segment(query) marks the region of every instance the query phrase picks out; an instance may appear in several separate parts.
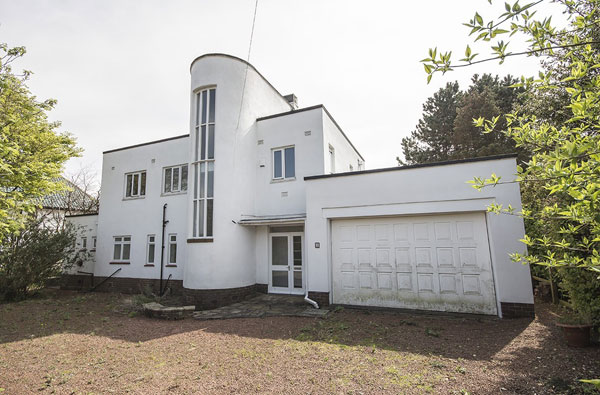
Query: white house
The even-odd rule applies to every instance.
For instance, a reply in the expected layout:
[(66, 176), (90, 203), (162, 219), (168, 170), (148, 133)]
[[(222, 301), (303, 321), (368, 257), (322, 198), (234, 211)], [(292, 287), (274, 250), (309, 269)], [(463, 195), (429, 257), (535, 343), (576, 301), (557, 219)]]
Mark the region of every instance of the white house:
[(486, 208), (493, 201), (520, 209), (519, 184), (507, 182), (479, 193), (465, 182), (477, 176), (501, 175), (503, 182), (515, 179), (516, 159), (511, 155), (364, 171), (364, 159), (323, 105), (297, 109), (295, 95), (283, 96), (251, 65), (237, 57), (221, 54), (206, 54), (191, 63), (190, 134), (104, 152), (99, 217), (74, 217), (97, 242), (92, 272), (100, 289), (137, 292), (144, 286), (169, 288), (204, 309), (237, 301), (255, 292), (302, 294), (322, 305), (335, 304), (478, 313), (505, 316), (529, 316), (534, 312), (529, 267), (510, 261), (511, 252), (525, 252), (519, 240), (524, 234), (523, 221), (516, 216), (487, 214)]

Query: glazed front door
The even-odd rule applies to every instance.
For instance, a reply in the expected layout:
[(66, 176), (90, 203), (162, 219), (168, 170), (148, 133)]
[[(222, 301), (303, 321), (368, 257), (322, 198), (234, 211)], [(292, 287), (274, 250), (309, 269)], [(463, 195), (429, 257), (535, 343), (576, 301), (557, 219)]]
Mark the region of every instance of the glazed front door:
[(273, 293), (300, 294), (304, 293), (303, 262), (303, 233), (278, 233), (270, 235), (270, 260), (269, 291)]

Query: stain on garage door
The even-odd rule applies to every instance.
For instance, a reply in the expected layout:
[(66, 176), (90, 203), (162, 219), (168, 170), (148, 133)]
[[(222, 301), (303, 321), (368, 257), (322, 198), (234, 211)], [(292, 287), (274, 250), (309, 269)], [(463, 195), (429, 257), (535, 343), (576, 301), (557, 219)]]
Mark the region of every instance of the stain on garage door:
[(488, 314), (497, 314), (493, 279), (484, 213), (462, 214), (332, 220), (332, 248), (333, 302), (339, 304), (401, 308)]

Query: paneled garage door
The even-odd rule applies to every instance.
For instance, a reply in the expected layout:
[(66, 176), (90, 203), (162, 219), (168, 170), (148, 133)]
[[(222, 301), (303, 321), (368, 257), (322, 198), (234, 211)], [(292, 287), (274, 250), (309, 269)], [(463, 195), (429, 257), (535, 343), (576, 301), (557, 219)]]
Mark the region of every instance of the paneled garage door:
[(333, 303), (343, 304), (489, 314), (497, 313), (485, 218), (483, 212), (451, 215), (410, 216), (370, 219), (332, 220), (332, 247)]

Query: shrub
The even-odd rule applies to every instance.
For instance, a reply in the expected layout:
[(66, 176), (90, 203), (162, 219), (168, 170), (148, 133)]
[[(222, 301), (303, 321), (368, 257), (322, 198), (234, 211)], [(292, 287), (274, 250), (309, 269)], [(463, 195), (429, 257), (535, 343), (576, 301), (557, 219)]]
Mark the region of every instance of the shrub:
[(600, 327), (600, 280), (596, 272), (585, 270), (578, 268), (566, 268), (560, 268), (561, 288), (567, 292), (572, 306), (576, 313), (580, 316), (588, 320), (596, 327)]
[(10, 301), (23, 299), (31, 292), (44, 286), (47, 280), (60, 274), (80, 258), (75, 249), (75, 228), (71, 225), (67, 225), (61, 229), (49, 229), (43, 227), (40, 220), (30, 218), (22, 231), (10, 234), (0, 243), (0, 300)]

